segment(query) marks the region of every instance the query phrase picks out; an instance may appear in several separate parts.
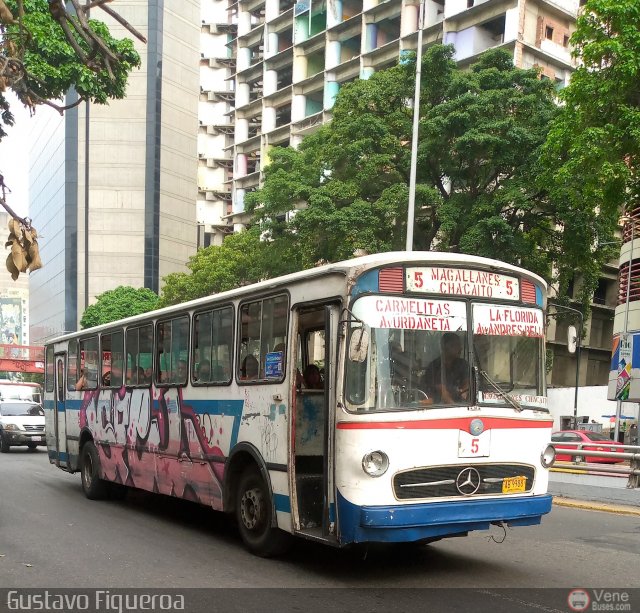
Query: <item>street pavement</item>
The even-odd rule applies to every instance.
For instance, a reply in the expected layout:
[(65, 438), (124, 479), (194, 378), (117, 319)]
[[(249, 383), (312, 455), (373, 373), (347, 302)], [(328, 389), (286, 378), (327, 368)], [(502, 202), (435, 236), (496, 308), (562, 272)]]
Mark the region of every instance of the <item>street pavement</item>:
[(571, 469), (553, 468), (550, 474), (549, 491), (554, 497), (554, 504), (565, 506), (581, 507), (599, 510), (640, 515), (640, 488), (627, 489), (628, 476), (624, 475), (585, 474)]

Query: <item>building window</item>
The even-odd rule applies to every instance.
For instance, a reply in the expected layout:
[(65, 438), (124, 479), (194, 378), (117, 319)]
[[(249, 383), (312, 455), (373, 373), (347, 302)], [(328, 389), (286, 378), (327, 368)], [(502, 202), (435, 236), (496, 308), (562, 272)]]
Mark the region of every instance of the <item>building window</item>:
[(594, 292), (593, 301), (595, 304), (606, 305), (607, 290), (608, 284), (605, 279), (600, 279), (596, 288)]
[(474, 6), (474, 1), (476, 0), (467, 0), (467, 8), (470, 8)]
[(554, 31), (553, 27), (549, 26), (546, 26), (545, 29), (545, 38), (549, 40), (552, 40)]
[(564, 47), (568, 47), (569, 43), (569, 35), (566, 35), (566, 33), (563, 37), (563, 45)]

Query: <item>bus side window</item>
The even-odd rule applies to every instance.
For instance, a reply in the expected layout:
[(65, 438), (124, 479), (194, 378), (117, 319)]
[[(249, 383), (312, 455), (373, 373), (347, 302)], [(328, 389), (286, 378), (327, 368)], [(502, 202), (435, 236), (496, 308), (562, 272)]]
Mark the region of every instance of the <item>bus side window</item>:
[(285, 350), (287, 342), (288, 310), (288, 296), (281, 295), (241, 305), (239, 313), (241, 323), (237, 364), (237, 378), (242, 381), (263, 380), (276, 383), (282, 381), (285, 371)]
[(230, 382), (231, 368), (231, 349), (233, 337), (233, 310), (230, 306), (212, 311), (196, 314), (194, 318), (192, 365), (193, 370), (192, 375), (195, 384), (225, 384)]
[(70, 339), (68, 346), (67, 371), (67, 389), (70, 391), (76, 391), (76, 385), (79, 379), (78, 360), (79, 357), (78, 352), (78, 343), (77, 339)]
[(183, 385), (187, 383), (188, 375), (189, 317), (185, 315), (159, 323), (157, 328), (156, 349), (158, 357), (156, 369), (157, 381), (160, 384), (171, 384)]
[(137, 328), (129, 328), (126, 332), (127, 374), (126, 384), (132, 386), (147, 385), (151, 383), (152, 375), (152, 350), (153, 330), (151, 325), (147, 325)]
[(98, 373), (98, 339), (96, 335), (92, 337), (80, 340), (80, 369), (85, 378), (86, 383), (84, 389), (95, 389), (97, 385)]

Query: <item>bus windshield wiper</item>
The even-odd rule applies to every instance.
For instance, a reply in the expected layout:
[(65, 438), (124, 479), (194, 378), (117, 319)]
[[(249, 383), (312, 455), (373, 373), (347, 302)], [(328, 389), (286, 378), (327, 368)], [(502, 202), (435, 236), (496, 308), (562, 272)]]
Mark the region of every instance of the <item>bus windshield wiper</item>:
[(476, 369), (484, 378), (497, 393), (504, 399), (515, 409), (520, 412), (524, 409), (521, 404), (507, 392), (501, 389), (497, 383), (489, 376), (487, 372), (476, 367)]

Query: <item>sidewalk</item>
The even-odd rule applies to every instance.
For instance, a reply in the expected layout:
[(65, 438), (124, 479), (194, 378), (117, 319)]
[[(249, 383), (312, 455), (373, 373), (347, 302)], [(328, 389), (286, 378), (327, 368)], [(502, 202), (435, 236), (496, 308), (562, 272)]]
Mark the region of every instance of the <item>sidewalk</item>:
[(554, 504), (573, 507), (640, 515), (640, 488), (630, 489), (626, 488), (628, 476), (593, 475), (581, 474), (568, 471), (551, 470), (548, 492), (554, 496)]

